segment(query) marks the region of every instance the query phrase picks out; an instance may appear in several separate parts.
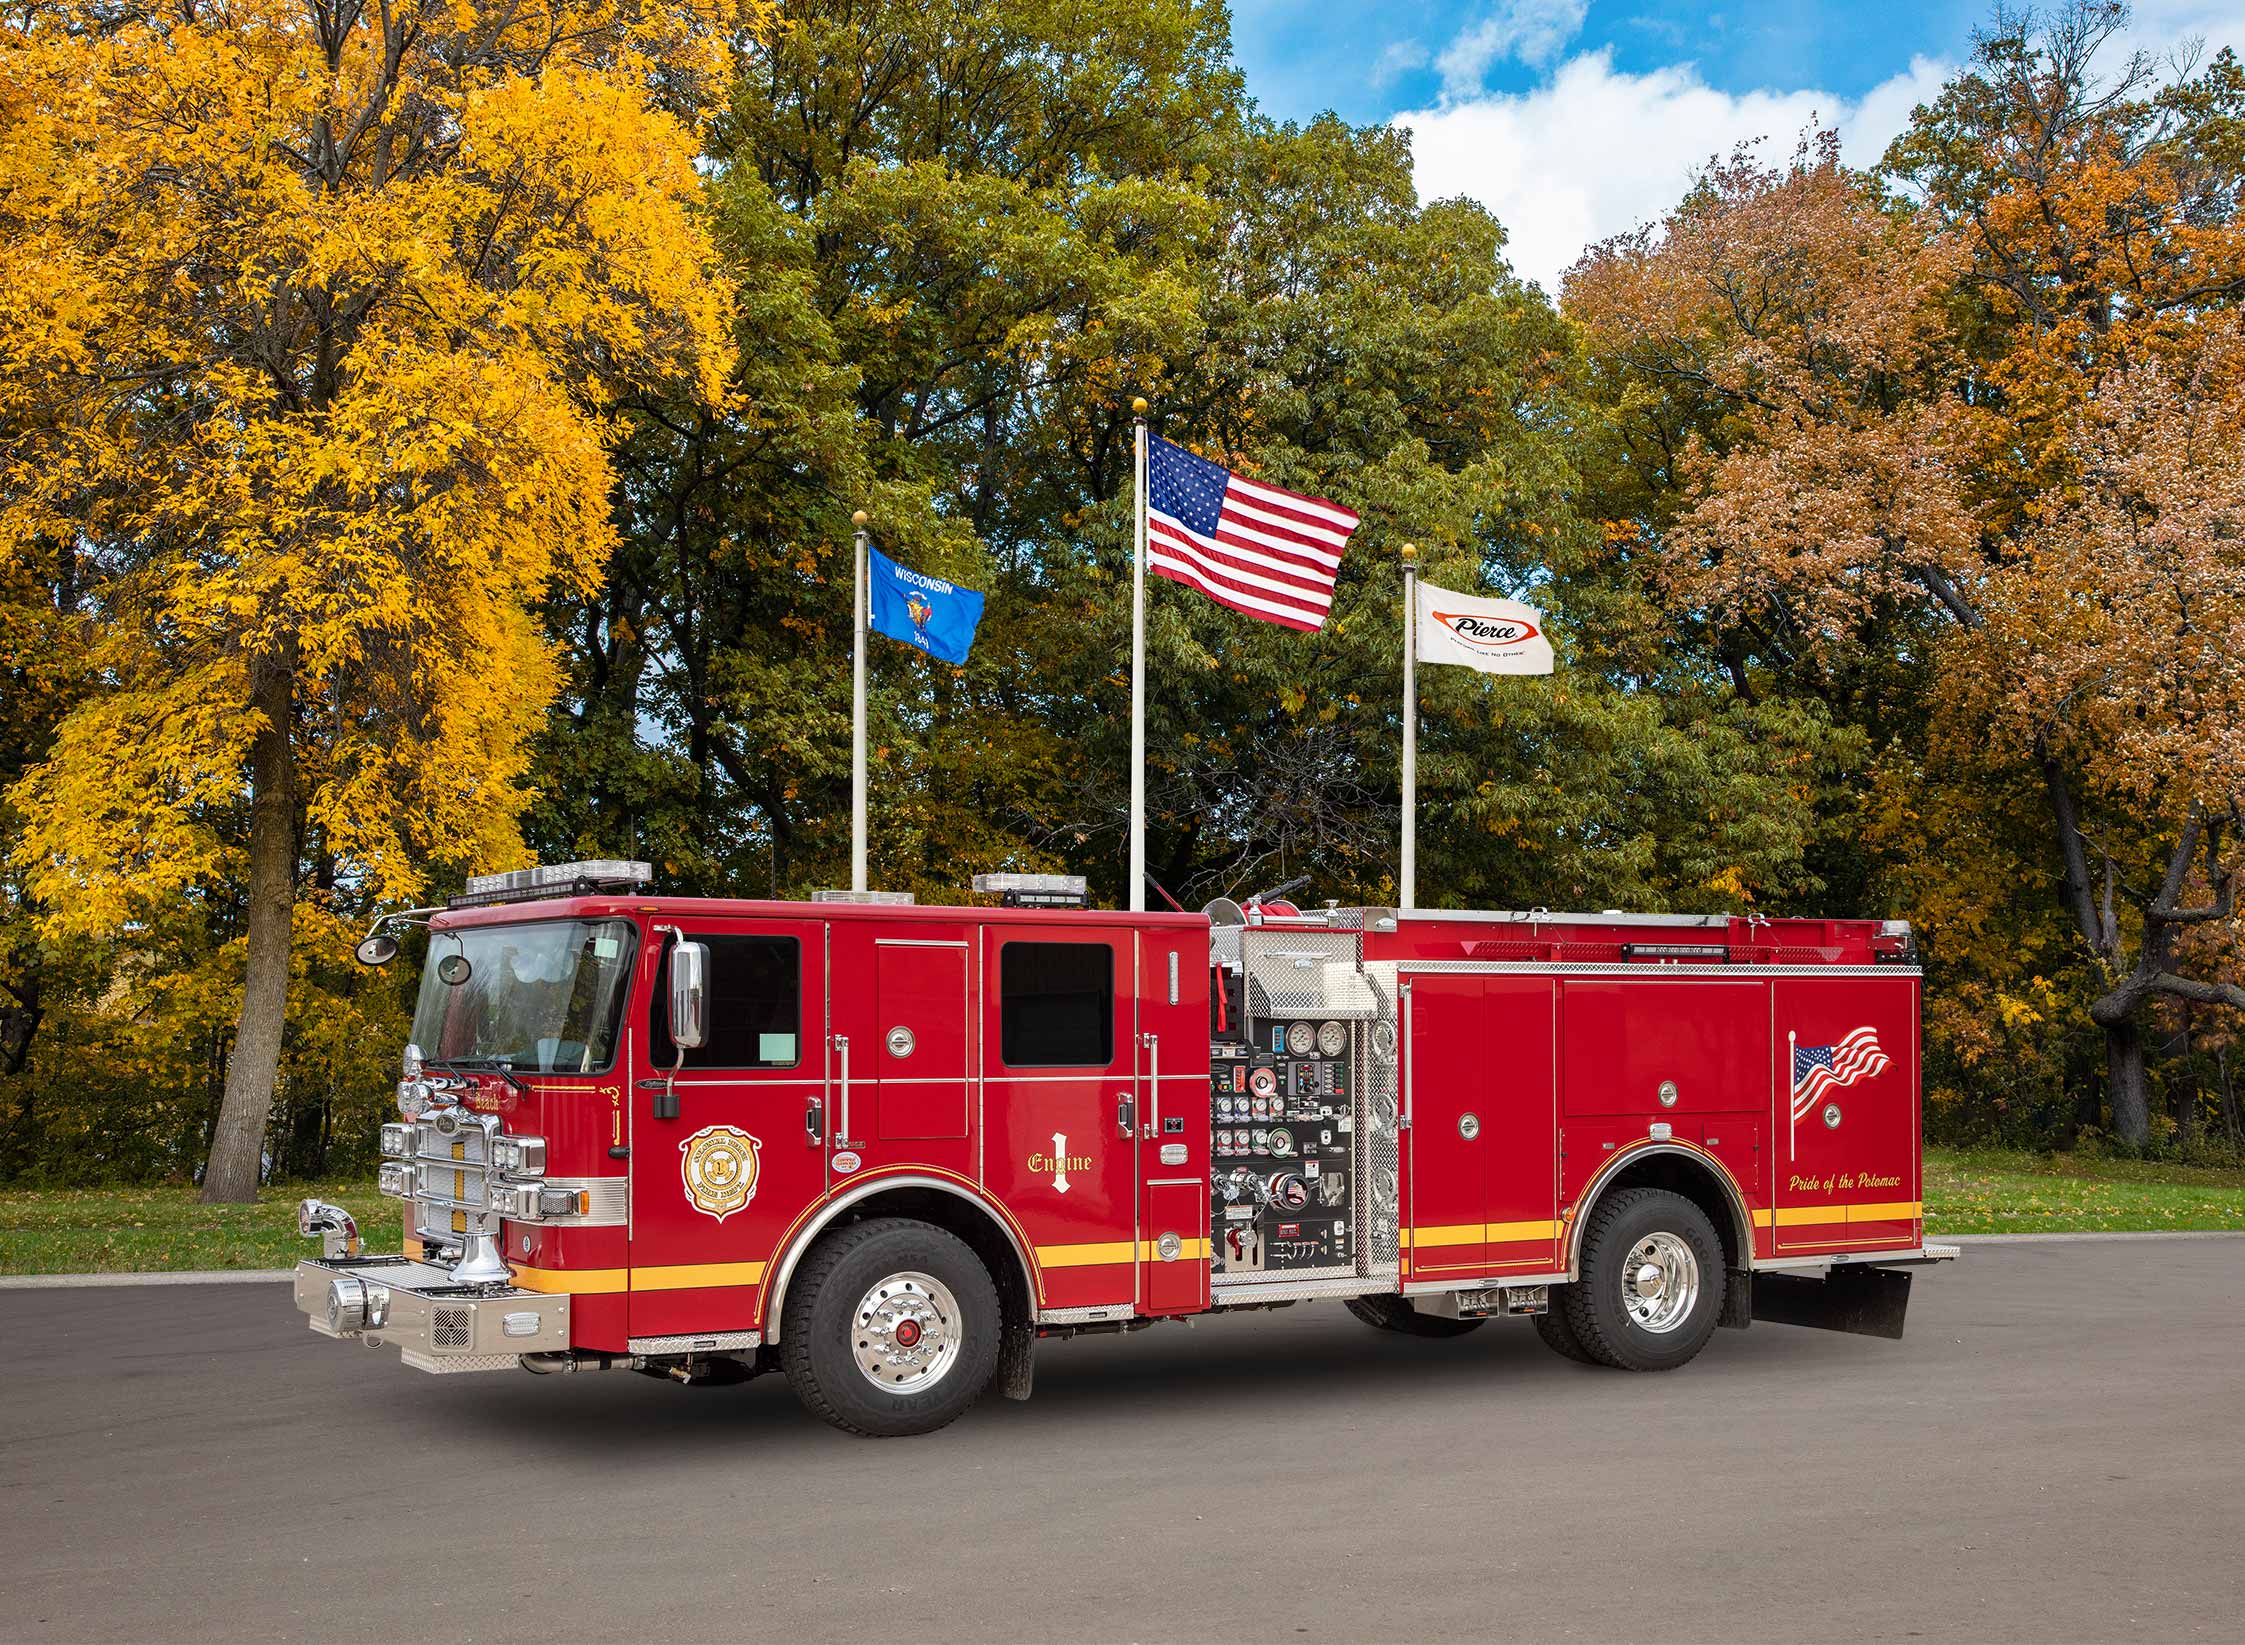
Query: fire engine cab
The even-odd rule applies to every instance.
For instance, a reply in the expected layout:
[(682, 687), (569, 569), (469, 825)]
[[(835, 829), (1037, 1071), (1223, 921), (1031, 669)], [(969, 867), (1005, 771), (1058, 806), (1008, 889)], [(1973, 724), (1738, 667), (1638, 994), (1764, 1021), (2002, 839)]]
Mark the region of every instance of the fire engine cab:
[(825, 894), (809, 903), (656, 897), (646, 864), (591, 861), (478, 878), (449, 906), (390, 917), (360, 947), (368, 964), (396, 957), (398, 923), (427, 927), (429, 951), (379, 1185), (407, 1205), (404, 1255), (365, 1255), (346, 1212), (306, 1200), (299, 1225), (325, 1253), (298, 1266), (294, 1297), (316, 1332), (394, 1346), (426, 1372), (634, 1370), (695, 1384), (781, 1370), (813, 1413), (858, 1434), (924, 1433), (956, 1418), (991, 1384), (1026, 1398), (1038, 1339), (1131, 1329), (1206, 1312), (1333, 1299), (1378, 1329), (1440, 1339), (1520, 1314), (1569, 1359), (1642, 1372), (1682, 1366), (1722, 1327), (1765, 1320), (1900, 1337), (1912, 1267), (1956, 1255), (1922, 1237), (1919, 1123), (1919, 969), (1900, 922), (1295, 906), (1276, 893), (1192, 915), (1096, 911), (1069, 876), (982, 875), (977, 906), (923, 907), (889, 894)]

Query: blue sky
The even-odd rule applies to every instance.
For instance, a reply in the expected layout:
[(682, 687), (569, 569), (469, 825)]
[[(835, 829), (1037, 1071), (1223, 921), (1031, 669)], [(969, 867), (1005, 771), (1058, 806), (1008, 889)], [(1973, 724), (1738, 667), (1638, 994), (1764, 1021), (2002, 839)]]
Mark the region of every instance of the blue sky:
[[(1712, 153), (1761, 137), (1780, 155), (1812, 118), (1837, 130), (1850, 160), (1868, 164), (1968, 52), (1971, 31), (1990, 14), (1983, 0), (1901, 0), (1878, 6), (1822, 0), (1738, 0), (1713, 8), (1659, 0), (1232, 0), (1235, 51), (1253, 93), (1270, 114), (1300, 120), (1330, 108), (1357, 122), (1392, 121), (1412, 130), (1422, 198), (1466, 193), (1487, 203), (1509, 230), (1515, 267), (1551, 290), (1585, 244), (1659, 215)], [(2245, 47), (2245, 0), (2139, 0), (2128, 46), (2164, 53), (2189, 39)]]

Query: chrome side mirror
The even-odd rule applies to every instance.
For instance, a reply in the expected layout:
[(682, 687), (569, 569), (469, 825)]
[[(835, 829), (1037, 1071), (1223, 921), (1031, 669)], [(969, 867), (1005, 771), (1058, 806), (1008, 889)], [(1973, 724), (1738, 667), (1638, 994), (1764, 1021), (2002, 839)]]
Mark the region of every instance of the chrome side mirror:
[(668, 959), (669, 1030), (672, 1042), (681, 1052), (705, 1045), (707, 1036), (707, 1001), (709, 950), (704, 943), (681, 940), (671, 948)]

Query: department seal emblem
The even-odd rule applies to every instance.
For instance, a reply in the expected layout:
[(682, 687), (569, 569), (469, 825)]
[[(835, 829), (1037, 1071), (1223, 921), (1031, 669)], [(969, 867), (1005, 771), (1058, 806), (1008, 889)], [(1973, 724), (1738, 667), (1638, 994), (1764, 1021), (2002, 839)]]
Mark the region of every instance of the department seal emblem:
[(696, 1209), (722, 1223), (729, 1216), (745, 1208), (753, 1199), (758, 1182), (760, 1140), (736, 1127), (715, 1124), (699, 1130), (679, 1145), (682, 1155), (682, 1176), (686, 1194)]

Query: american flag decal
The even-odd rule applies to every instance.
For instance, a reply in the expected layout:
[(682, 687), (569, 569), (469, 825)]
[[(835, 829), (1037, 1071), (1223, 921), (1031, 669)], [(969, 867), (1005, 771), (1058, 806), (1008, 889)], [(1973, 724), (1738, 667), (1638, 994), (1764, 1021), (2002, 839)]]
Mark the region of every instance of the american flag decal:
[(1243, 614), (1302, 631), (1320, 630), (1330, 607), (1342, 551), (1359, 520), (1356, 514), (1329, 501), (1250, 481), (1157, 436), (1151, 440), (1148, 459), (1147, 568), (1154, 575), (1180, 582)]
[(1794, 1046), (1792, 1056), (1792, 1117), (1796, 1122), (1809, 1114), (1828, 1091), (1847, 1087), (1885, 1071), (1891, 1061), (1880, 1048), (1874, 1029), (1864, 1025), (1830, 1046)]

